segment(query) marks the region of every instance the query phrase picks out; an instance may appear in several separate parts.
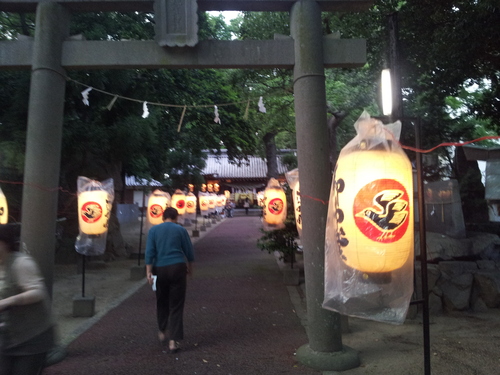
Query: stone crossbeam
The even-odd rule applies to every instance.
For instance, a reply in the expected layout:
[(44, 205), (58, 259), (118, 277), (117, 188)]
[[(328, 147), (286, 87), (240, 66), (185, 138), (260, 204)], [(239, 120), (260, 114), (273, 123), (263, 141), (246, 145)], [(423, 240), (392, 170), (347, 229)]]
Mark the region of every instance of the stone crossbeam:
[[(203, 11), (289, 11), (297, 0), (197, 0), (198, 8)], [(65, 6), (71, 11), (76, 12), (113, 11), (127, 12), (134, 11), (152, 12), (154, 0), (60, 0), (56, 2)], [(316, 0), (319, 6), (322, 11), (362, 11), (368, 9), (372, 4), (374, 0)], [(35, 12), (37, 4), (42, 0), (0, 0), (0, 11), (13, 12)]]
[[(148, 69), (163, 69), (190, 68), (194, 69), (211, 68), (294, 68), (294, 42), (292, 38), (285, 38), (276, 40), (220, 41), (202, 41), (192, 48), (163, 48), (153, 41), (64, 41), (61, 66), (68, 70), (85, 69), (123, 69), (127, 68)], [(363, 66), (366, 61), (366, 40), (354, 39), (334, 39), (324, 36), (324, 66), (328, 68), (349, 68)], [(18, 41), (0, 41), (0, 69), (31, 69), (33, 40), (20, 40)]]

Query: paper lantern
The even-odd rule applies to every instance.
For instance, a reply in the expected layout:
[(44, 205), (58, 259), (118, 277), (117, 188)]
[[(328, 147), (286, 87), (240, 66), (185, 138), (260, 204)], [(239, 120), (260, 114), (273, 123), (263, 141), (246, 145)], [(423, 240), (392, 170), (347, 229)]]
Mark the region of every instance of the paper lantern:
[(263, 207), (264, 205), (264, 193), (265, 192), (261, 191), (257, 193), (257, 198), (258, 206)]
[(156, 190), (149, 196), (148, 203), (148, 222), (152, 225), (157, 225), (163, 223), (163, 213), (165, 209), (169, 206), (170, 202), (170, 195), (167, 193), (160, 190)]
[(204, 194), (200, 194), (199, 197), (199, 199), (200, 211), (204, 212), (208, 211), (209, 207), (209, 201), (210, 197), (208, 195)]
[(217, 195), (216, 200), (216, 206), (219, 207), (224, 207), (225, 203), (225, 197), (222, 195)]
[(177, 209), (179, 215), (184, 215), (186, 211), (186, 197), (184, 193), (179, 189), (178, 188), (172, 196), (171, 202), (171, 206), (176, 209)]
[(7, 224), (8, 222), (8, 207), (6, 198), (3, 192), (0, 187), (0, 224)]
[(211, 209), (215, 209), (216, 205), (216, 201), (217, 197), (214, 193), (211, 193), (208, 195), (209, 199), (208, 208)]
[(287, 212), (286, 213), (287, 207), (286, 196), (284, 191), (277, 180), (271, 179), (267, 187), (264, 192), (264, 198), (263, 217), (265, 222), (270, 225), (277, 226), (283, 226), (285, 221)]
[(186, 196), (186, 213), (189, 214), (195, 214), (196, 212), (197, 199), (195, 195), (191, 192)]
[(412, 168), (409, 160), (403, 152), (394, 152), (378, 149), (376, 150), (360, 150), (349, 153), (339, 158), (335, 173), (335, 199), (337, 223), (337, 240), (340, 246), (341, 259), (351, 268), (367, 273), (383, 273), (390, 272), (402, 267), (412, 253), (414, 244)]
[(302, 225), (301, 206), (300, 185), (301, 184), (297, 181), (293, 189), (292, 190), (292, 196), (294, 208), (295, 218), (297, 230), (300, 236), (302, 232)]
[(109, 215), (108, 196), (108, 192), (104, 190), (95, 190), (93, 191), (86, 191), (79, 193), (78, 198), (79, 225), (82, 233), (89, 235), (99, 235), (107, 232)]

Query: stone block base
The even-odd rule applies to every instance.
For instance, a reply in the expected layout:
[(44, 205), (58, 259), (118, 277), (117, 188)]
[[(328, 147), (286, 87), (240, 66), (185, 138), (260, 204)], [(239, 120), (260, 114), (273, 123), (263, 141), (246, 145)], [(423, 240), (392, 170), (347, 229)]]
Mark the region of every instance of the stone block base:
[(95, 313), (95, 296), (88, 297), (76, 296), (73, 299), (73, 317), (92, 317)]

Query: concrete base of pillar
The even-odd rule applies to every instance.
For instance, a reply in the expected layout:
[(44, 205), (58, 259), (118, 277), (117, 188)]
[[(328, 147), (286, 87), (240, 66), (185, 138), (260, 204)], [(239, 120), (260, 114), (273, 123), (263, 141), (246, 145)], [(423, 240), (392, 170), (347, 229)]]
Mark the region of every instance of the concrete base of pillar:
[(206, 231), (206, 227), (204, 225), (200, 226), (200, 229), (198, 230), (202, 231)]
[(296, 357), (301, 364), (320, 371), (344, 371), (358, 367), (360, 364), (359, 353), (353, 349), (343, 345), (343, 350), (338, 352), (317, 352), (312, 350), (308, 344), (299, 347), (296, 353)]
[(76, 296), (73, 299), (73, 317), (90, 317), (94, 316), (95, 312), (95, 296), (88, 297)]
[(143, 279), (146, 275), (146, 270), (145, 266), (135, 265), (137, 266), (132, 266), (130, 269), (130, 280), (135, 281), (137, 281)]
[(193, 230), (192, 233), (192, 237), (199, 237), (200, 235), (199, 230)]

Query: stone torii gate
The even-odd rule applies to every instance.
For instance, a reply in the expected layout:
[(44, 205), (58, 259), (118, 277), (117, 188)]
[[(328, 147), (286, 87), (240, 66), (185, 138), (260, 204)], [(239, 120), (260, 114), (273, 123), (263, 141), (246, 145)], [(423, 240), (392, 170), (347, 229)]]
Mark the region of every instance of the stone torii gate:
[[(324, 67), (359, 67), (365, 63), (366, 46), (364, 40), (344, 40), (322, 35), (321, 11), (349, 11), (366, 10), (373, 0), (59, 0), (0, 0), (0, 12), (36, 12), (35, 38), (0, 42), (0, 69), (31, 69), (31, 79), (24, 177), (21, 242), (38, 262), (51, 292), (53, 281), (54, 255), (61, 144), (66, 70), (113, 68), (139, 68), (162, 69), (185, 68), (288, 68), (294, 70), (294, 86), (298, 161), (302, 194), (325, 201), (329, 199), (331, 178), (327, 129)], [(298, 359), (303, 363), (319, 370), (341, 371), (359, 366), (358, 354), (341, 343), (340, 315), (322, 308), (324, 281), (324, 246), (327, 206), (314, 199), (302, 199), (304, 261), (305, 265), (308, 333), (309, 342), (297, 351)], [(289, 11), (291, 18), (291, 37), (258, 41), (197, 41), (196, 10), (207, 11)], [(139, 11), (155, 13), (156, 41), (82, 41), (69, 38), (70, 13), (93, 11)]]

